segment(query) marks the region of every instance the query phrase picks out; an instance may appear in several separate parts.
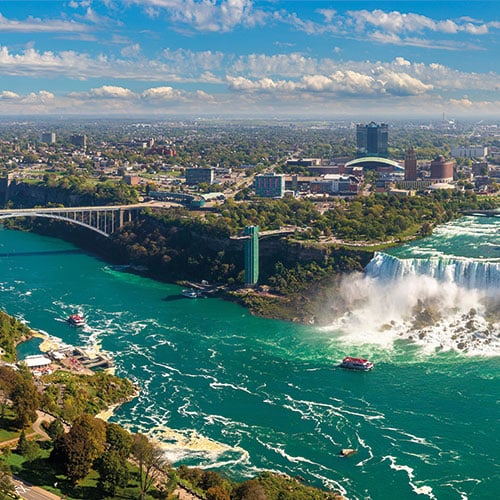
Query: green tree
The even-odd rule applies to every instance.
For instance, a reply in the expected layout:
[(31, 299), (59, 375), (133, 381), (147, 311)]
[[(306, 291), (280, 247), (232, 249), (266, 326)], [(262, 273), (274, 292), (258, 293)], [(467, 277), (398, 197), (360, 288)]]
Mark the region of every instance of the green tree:
[(15, 490), (14, 485), (12, 481), (12, 474), (9, 465), (2, 460), (0, 460), (0, 500), (10, 499), (14, 496)]
[(61, 436), (56, 440), (54, 448), (54, 455), (64, 467), (67, 476), (73, 484), (84, 478), (89, 472), (94, 462), (104, 451), (106, 438), (104, 421), (85, 414), (78, 417), (68, 433)]
[(38, 409), (40, 397), (33, 380), (31, 374), (27, 368), (23, 368), (23, 364), (20, 365), (19, 376), (15, 386), (12, 390), (10, 397), (12, 401), (12, 407), (16, 416), (16, 423), (21, 428), (25, 428), (35, 421), (37, 417), (36, 410)]
[(37, 442), (32, 440), (28, 440), (24, 448), (22, 455), (26, 460), (27, 462), (31, 462), (35, 460), (39, 457), (40, 453), (40, 446)]
[(54, 419), (49, 425), (47, 429), (47, 433), (52, 440), (54, 441), (59, 437), (64, 434), (64, 426), (60, 419)]
[(117, 452), (120, 456), (124, 458), (128, 458), (130, 454), (132, 445), (132, 435), (127, 431), (121, 427), (117, 424), (113, 423), (106, 423), (106, 442), (108, 450)]
[(227, 491), (221, 486), (220, 485), (216, 485), (209, 488), (206, 492), (206, 496), (207, 500), (231, 500), (231, 497), (228, 491)]
[(100, 457), (96, 464), (96, 468), (99, 473), (98, 488), (108, 495), (115, 496), (117, 487), (123, 487), (127, 486), (129, 475), (126, 459), (120, 455), (117, 451), (112, 450), (108, 450)]
[(151, 489), (156, 481), (160, 478), (165, 471), (167, 464), (163, 452), (156, 443), (150, 441), (145, 435), (138, 433), (133, 436), (132, 454), (139, 466), (139, 481), (140, 493), (139, 497), (141, 500), (145, 499), (147, 494)]
[(25, 430), (24, 427), (21, 431), (20, 436), (17, 443), (16, 450), (14, 451), (20, 455), (24, 455), (27, 449), (28, 443), (26, 436)]
[(236, 488), (234, 498), (238, 500), (268, 500), (268, 497), (264, 489), (260, 483), (257, 479), (253, 479), (244, 482)]

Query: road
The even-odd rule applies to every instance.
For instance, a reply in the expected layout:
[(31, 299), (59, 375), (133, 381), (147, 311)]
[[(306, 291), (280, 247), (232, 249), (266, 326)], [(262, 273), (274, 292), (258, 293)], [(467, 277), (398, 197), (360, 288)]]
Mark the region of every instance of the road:
[(13, 481), (15, 488), (16, 493), (22, 498), (29, 500), (60, 500), (61, 497), (35, 486), (33, 486), (28, 483), (17, 477), (13, 477)]

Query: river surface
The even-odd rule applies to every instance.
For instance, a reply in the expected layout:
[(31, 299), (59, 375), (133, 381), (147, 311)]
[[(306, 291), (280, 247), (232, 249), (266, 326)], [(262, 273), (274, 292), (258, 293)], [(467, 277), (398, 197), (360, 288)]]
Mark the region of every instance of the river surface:
[[(439, 278), (415, 275), (390, 278), (387, 284), (378, 276), (354, 276), (345, 285), (346, 294), (357, 293), (357, 301), (342, 318), (332, 318), (330, 326), (301, 325), (252, 317), (243, 307), (217, 299), (189, 299), (180, 297), (181, 288), (137, 276), (88, 254), (63, 241), (27, 233), (0, 229), (0, 308), (36, 329), (76, 346), (97, 345), (114, 356), (118, 375), (130, 377), (142, 389), (139, 397), (119, 408), (111, 419), (134, 431), (142, 431), (159, 440), (172, 462), (223, 470), (236, 480), (245, 479), (264, 469), (299, 475), (309, 484), (341, 491), (350, 499), (424, 498), (453, 499), (494, 499), (500, 490), (499, 460), (500, 454), (499, 398), (500, 390), (499, 323), (490, 315), (500, 292), (491, 283), (483, 290), (464, 288), (458, 283), (434, 282)], [(450, 244), (451, 232), (457, 237), (452, 246), (463, 249), (460, 256), (499, 264), (499, 219), (467, 218), (443, 228), (431, 239), (396, 250), (387, 258), (412, 259), (425, 248), (438, 256)], [(453, 292), (454, 307), (423, 335), (408, 326), (417, 300), (426, 301), (422, 291), (433, 287), (447, 297)], [(470, 332), (459, 350), (448, 339), (456, 334), (447, 330), (469, 314), (482, 329), (479, 337)], [(344, 355), (367, 356), (376, 366), (370, 373), (346, 371), (336, 367)], [(64, 320), (73, 312), (83, 312), (89, 324), (83, 330), (70, 327)], [(465, 249), (471, 238), (488, 246), (492, 254), (476, 255)], [(40, 341), (34, 339), (19, 348), (20, 357), (37, 352)], [(356, 448), (355, 456), (340, 458), (340, 448)], [(488, 298), (490, 310), (483, 303)]]

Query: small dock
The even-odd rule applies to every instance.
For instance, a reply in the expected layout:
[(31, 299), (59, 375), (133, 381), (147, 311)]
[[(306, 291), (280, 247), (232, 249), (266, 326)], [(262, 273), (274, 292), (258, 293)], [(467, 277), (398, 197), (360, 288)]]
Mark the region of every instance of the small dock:
[(101, 354), (97, 354), (92, 357), (84, 350), (79, 348), (75, 348), (73, 358), (85, 368), (89, 369), (102, 368), (110, 368), (114, 366), (113, 360)]
[(223, 290), (226, 286), (218, 284), (210, 284), (205, 281), (199, 283), (187, 281), (182, 283), (183, 284), (205, 295), (213, 295)]
[(78, 371), (83, 370), (103, 369), (114, 368), (114, 362), (112, 358), (100, 353), (89, 352), (81, 348), (72, 346), (65, 345), (58, 349), (55, 349), (47, 352), (47, 356), (52, 359), (55, 363), (59, 363), (69, 369)]

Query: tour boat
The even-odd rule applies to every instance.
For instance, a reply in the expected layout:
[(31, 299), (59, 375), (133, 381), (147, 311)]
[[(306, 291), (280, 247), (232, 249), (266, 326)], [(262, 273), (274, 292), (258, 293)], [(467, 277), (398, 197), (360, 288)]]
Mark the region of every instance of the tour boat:
[(373, 363), (367, 359), (357, 358), (348, 356), (344, 358), (339, 366), (342, 368), (350, 369), (354, 370), (367, 371), (371, 370), (373, 367)]
[(79, 314), (71, 314), (67, 320), (69, 324), (73, 326), (80, 327), (85, 325), (86, 323), (85, 319)]
[(191, 298), (198, 298), (202, 296), (203, 295), (199, 292), (193, 289), (184, 289), (183, 291), (182, 289), (182, 294), (184, 297)]

